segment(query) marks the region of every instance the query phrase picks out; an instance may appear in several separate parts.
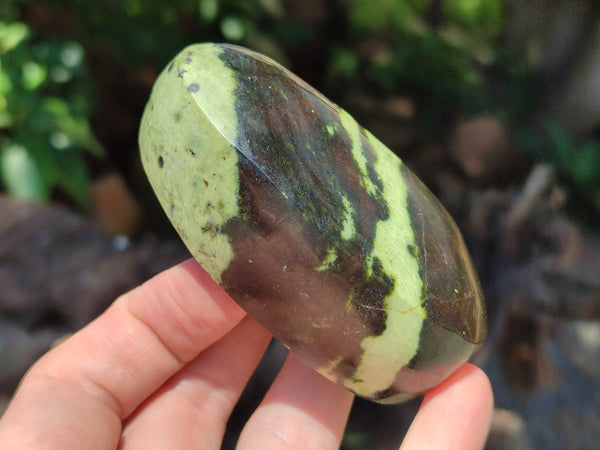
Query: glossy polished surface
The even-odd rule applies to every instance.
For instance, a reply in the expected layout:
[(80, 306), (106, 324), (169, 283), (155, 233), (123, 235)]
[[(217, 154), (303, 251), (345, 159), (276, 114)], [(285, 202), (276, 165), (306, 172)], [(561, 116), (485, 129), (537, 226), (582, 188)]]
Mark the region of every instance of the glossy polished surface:
[(157, 80), (142, 120), (139, 138), (143, 164), (152, 185), (169, 218), (196, 259), (246, 311), (316, 370), (361, 396), (383, 403), (397, 403), (425, 391), (444, 379), (470, 356), (485, 337), (485, 309), (476, 275), (458, 228), (441, 205), (400, 159), (346, 113), (294, 75), (266, 57), (240, 47), (211, 44), (189, 46), (169, 64)]

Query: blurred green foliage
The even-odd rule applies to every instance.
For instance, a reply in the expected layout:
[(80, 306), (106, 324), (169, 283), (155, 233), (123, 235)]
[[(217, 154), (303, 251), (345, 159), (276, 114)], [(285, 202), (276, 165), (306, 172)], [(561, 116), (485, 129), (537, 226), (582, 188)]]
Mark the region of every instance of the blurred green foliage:
[[(91, 161), (124, 149), (134, 154), (135, 130), (130, 124), (130, 139), (116, 151), (111, 140), (105, 153), (90, 124), (100, 99), (117, 98), (121, 102), (139, 102), (130, 109), (137, 114), (156, 74), (176, 52), (192, 42), (213, 41), (239, 43), (275, 58), (344, 106), (351, 97), (364, 91), (377, 100), (400, 94), (412, 98), (416, 107), (416, 123), (421, 135), (436, 141), (442, 139), (458, 119), (482, 113), (499, 116), (510, 126), (518, 124), (536, 107), (539, 81), (535, 69), (526, 56), (508, 52), (504, 39), (511, 0), (100, 0), (1, 0), (0, 13), (0, 181), (8, 191), (26, 198), (47, 199), (58, 189), (68, 194), (75, 203), (86, 206)], [(573, 183), (598, 191), (596, 173), (588, 167), (598, 160), (597, 145), (574, 146), (578, 162), (569, 165), (557, 155), (555, 162)], [(98, 136), (106, 136), (102, 129), (111, 115), (105, 113), (93, 122)], [(123, 87), (118, 94), (110, 90), (117, 84)], [(537, 135), (537, 146), (545, 140)]]
[(7, 22), (1, 21), (0, 26), (0, 148), (0, 176), (5, 187), (16, 196), (30, 199), (47, 200), (55, 187), (60, 188), (81, 206), (85, 206), (87, 201), (88, 176), (83, 151), (98, 156), (104, 155), (102, 147), (95, 138), (87, 118), (89, 112), (91, 95), (84, 62), (82, 47), (77, 42), (49, 40), (33, 43), (32, 31), (28, 25), (17, 21)]
[(0, 11), (0, 180), (7, 191), (17, 196), (30, 199), (47, 200), (59, 188), (78, 205), (85, 207), (88, 201), (89, 179), (86, 154), (99, 158), (106, 153), (92, 131), (89, 119), (95, 103), (98, 81), (95, 76), (103, 76), (103, 72), (91, 73), (87, 58), (92, 57), (96, 66), (128, 72), (139, 72), (140, 67), (150, 62), (159, 67), (191, 40), (214, 40), (239, 41), (245, 38), (260, 39), (260, 23), (265, 17), (275, 19), (283, 15), (282, 5), (278, 0), (234, 1), (202, 0), (106, 0), (98, 3), (85, 0), (54, 1), (2, 0)]
[(547, 120), (541, 126), (542, 132), (524, 131), (517, 136), (516, 141), (520, 148), (527, 152), (532, 159), (549, 164), (555, 171), (557, 175), (570, 189), (571, 193), (570, 204), (574, 214), (583, 218), (590, 215), (593, 210), (600, 214), (600, 139), (591, 137), (581, 142), (576, 142), (562, 125), (553, 120)]
[[(89, 124), (96, 97), (97, 80), (88, 68), (86, 56), (91, 53), (101, 64), (134, 72), (150, 60), (162, 65), (188, 42), (187, 28), (204, 27), (203, 39), (240, 40), (264, 14), (278, 15), (277, 3), (266, 0), (257, 2), (228, 2), (226, 14), (220, 12), (222, 2), (211, 0), (190, 1), (138, 0), (91, 2), (87, 0), (54, 1), (2, 0), (0, 13), (0, 180), (7, 191), (18, 197), (37, 200), (48, 200), (57, 189), (67, 194), (74, 203), (84, 208), (88, 205), (89, 177), (86, 154), (99, 158), (106, 154)], [(25, 22), (29, 18), (33, 24)]]
[[(490, 82), (487, 72), (494, 70), (511, 79), (510, 83), (523, 86), (528, 74), (515, 70), (514, 61), (509, 62), (503, 52), (501, 38), (506, 19), (507, 0), (447, 0), (439, 2), (427, 0), (350, 0), (347, 3), (351, 32), (334, 52), (331, 61), (331, 72), (347, 79), (363, 79), (382, 96), (391, 94), (400, 90), (416, 93), (419, 97), (419, 117), (427, 128), (444, 134), (452, 116), (456, 116), (457, 111), (466, 115), (485, 110), (497, 109), (498, 105), (492, 100), (494, 87)], [(381, 41), (376, 52), (356, 52), (355, 42), (369, 40)], [(350, 55), (355, 55), (355, 61), (350, 65)]]

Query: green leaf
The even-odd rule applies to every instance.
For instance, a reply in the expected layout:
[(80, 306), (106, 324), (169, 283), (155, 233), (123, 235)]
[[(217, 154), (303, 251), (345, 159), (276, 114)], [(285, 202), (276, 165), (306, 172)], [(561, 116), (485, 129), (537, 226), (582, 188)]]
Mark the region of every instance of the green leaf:
[(348, 5), (350, 18), (354, 26), (359, 30), (364, 31), (379, 32), (386, 29), (396, 29), (420, 34), (427, 26), (421, 15), (429, 5), (430, 1), (390, 0), (351, 0)]
[(219, 0), (199, 0), (199, 4), (198, 6), (201, 19), (209, 23), (214, 21), (217, 16), (219, 9)]
[(223, 35), (227, 40), (232, 41), (239, 41), (243, 38), (246, 33), (244, 22), (238, 17), (232, 16), (228, 16), (222, 19), (220, 26)]
[(0, 54), (5, 53), (15, 48), (29, 36), (29, 29), (26, 24), (18, 22), (8, 23), (4, 22), (0, 22)]
[(0, 66), (0, 95), (2, 95), (6, 94), (11, 90), (12, 86), (12, 84), (8, 72), (3, 69), (1, 65)]
[(57, 151), (55, 154), (57, 165), (61, 172), (57, 181), (59, 186), (74, 200), (82, 207), (85, 208), (89, 205), (89, 180), (86, 167), (81, 152), (71, 151)]
[(24, 146), (17, 144), (9, 144), (3, 148), (0, 154), (0, 173), (3, 183), (8, 191), (16, 197), (33, 200), (46, 200), (49, 193), (41, 178), (39, 169), (37, 163)]
[(29, 61), (23, 65), (22, 70), (22, 84), (24, 89), (30, 91), (36, 90), (46, 79), (47, 71), (46, 67), (43, 66), (32, 61)]
[(478, 34), (490, 37), (497, 37), (502, 31), (504, 26), (505, 10), (503, 0), (444, 0), (442, 4), (443, 10), (449, 20)]
[(84, 61), (84, 51), (82, 47), (78, 43), (74, 42), (66, 42), (62, 47), (59, 54), (61, 63), (66, 67), (72, 69), (76, 68), (81, 67)]
[(343, 47), (333, 47), (330, 62), (329, 71), (334, 75), (339, 75), (343, 77), (349, 78), (355, 75), (358, 69), (359, 64), (359, 60), (357, 52), (351, 49)]
[(63, 132), (74, 145), (78, 145), (83, 149), (98, 157), (103, 157), (105, 153), (104, 149), (98, 141), (92, 131), (87, 118), (73, 115), (70, 110), (69, 105), (61, 99), (57, 98), (48, 98), (44, 101), (41, 109), (51, 115), (54, 123), (54, 127), (56, 131)]
[(574, 178), (577, 183), (600, 186), (600, 144), (593, 141), (589, 141), (580, 148), (574, 157), (572, 163), (571, 170)]

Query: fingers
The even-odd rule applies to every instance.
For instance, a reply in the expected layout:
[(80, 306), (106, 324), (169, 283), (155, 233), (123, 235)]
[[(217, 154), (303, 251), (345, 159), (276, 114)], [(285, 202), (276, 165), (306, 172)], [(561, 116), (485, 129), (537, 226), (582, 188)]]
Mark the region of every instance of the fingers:
[(276, 379), (261, 404), (253, 414), (243, 430), (237, 446), (239, 450), (260, 448), (264, 450), (275, 449), (279, 450), (296, 449), (308, 450), (313, 449), (335, 449), (339, 448), (345, 426), (353, 398), (351, 393), (329, 381), (308, 367), (295, 356), (290, 354)]
[(173, 448), (188, 448), (219, 449), (229, 416), (243, 389), (265, 350), (270, 339), (270, 335), (250, 317), (245, 317), (240, 324), (221, 340), (205, 351), (183, 369), (158, 390), (129, 420), (124, 430), (120, 449), (124, 450), (130, 448), (158, 449)]
[(493, 396), (490, 383), (486, 375), (478, 367), (467, 363), (460, 368), (440, 385), (428, 393), (400, 448), (405, 449), (436, 449), (453, 450), (483, 449), (490, 426), (493, 404)]
[(190, 260), (164, 272), (137, 289), (121, 297), (101, 316), (81, 331), (50, 352), (34, 365), (22, 383), (0, 424), (0, 442), (14, 442), (6, 448), (24, 448), (26, 443), (32, 448), (80, 448), (83, 441), (87, 448), (115, 448), (121, 433), (121, 420), (130, 415), (144, 399), (156, 390), (170, 377), (200, 352), (229, 332), (246, 314), (216, 285), (197, 263)]

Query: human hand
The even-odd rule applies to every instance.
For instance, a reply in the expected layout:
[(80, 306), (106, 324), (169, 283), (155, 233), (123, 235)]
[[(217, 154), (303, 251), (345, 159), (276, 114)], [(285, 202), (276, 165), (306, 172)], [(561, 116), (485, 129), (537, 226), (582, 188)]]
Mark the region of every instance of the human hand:
[[(143, 285), (122, 296), (97, 319), (42, 357), (27, 373), (0, 423), (0, 447), (14, 449), (30, 448), (41, 449), (220, 448), (227, 421), (247, 381), (268, 345), (270, 336), (216, 285), (195, 261), (189, 260), (162, 273)], [(322, 377), (291, 354), (263, 400), (246, 424), (238, 442), (238, 449), (284, 449), (289, 448), (326, 449), (339, 447), (353, 398), (352, 394)], [(466, 364), (427, 395), (403, 443), (402, 448), (476, 449), (483, 446), (489, 427), (492, 408), (492, 393), (487, 377), (474, 366)]]

